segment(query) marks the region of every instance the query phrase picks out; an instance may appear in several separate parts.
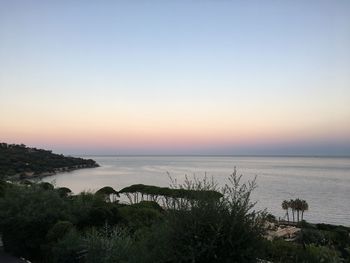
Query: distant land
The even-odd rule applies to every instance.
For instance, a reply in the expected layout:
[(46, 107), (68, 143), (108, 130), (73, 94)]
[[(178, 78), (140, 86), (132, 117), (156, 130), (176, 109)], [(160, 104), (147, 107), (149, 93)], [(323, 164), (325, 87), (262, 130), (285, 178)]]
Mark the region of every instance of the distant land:
[(14, 144), (0, 143), (0, 178), (15, 180), (18, 179), (30, 179), (30, 178), (46, 176), (61, 172), (85, 168), (90, 168), (99, 166), (93, 159), (86, 159), (68, 156), (52, 153), (52, 151), (28, 147), (23, 144)]

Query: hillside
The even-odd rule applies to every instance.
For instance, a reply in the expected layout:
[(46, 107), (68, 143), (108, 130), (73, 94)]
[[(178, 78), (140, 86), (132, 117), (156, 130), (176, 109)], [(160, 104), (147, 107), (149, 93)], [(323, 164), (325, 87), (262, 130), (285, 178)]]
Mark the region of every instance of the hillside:
[(73, 157), (69, 157), (59, 154), (55, 154), (51, 151), (40, 149), (27, 147), (23, 144), (19, 145), (15, 144), (0, 143), (0, 178), (5, 178), (16, 179), (33, 177), (41, 175), (46, 175), (58, 172), (66, 171), (83, 168), (96, 167), (99, 165), (93, 160)]

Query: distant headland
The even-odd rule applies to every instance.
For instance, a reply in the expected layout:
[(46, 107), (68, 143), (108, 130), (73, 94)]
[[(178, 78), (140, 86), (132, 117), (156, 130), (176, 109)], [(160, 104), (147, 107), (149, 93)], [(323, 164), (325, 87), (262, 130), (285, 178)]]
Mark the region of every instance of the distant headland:
[(23, 144), (16, 144), (0, 143), (0, 178), (13, 180), (28, 179), (47, 176), (62, 172), (70, 171), (78, 169), (98, 167), (99, 166), (93, 159), (86, 159), (68, 156), (52, 153), (52, 151), (28, 147)]

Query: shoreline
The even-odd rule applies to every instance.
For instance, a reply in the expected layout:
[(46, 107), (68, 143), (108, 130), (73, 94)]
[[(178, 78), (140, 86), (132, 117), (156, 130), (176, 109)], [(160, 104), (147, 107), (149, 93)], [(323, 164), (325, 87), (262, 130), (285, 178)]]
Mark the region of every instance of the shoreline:
[(70, 172), (77, 170), (84, 169), (88, 169), (100, 167), (100, 165), (96, 163), (95, 165), (77, 165), (72, 167), (68, 167), (54, 168), (54, 171), (49, 171), (36, 174), (33, 172), (28, 172), (25, 174), (18, 174), (7, 179), (13, 181), (18, 181), (31, 180), (40, 179), (51, 176), (56, 175), (61, 173)]

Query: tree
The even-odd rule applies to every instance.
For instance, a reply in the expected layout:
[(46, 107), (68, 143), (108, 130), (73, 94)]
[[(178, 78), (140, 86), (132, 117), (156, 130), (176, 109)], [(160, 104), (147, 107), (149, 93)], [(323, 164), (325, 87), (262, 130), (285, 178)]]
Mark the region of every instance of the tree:
[[(107, 186), (106, 186), (104, 187), (103, 187), (97, 191), (96, 192), (97, 195), (100, 195), (104, 197), (106, 201), (112, 201), (116, 201), (116, 197), (119, 197), (119, 193), (111, 187)], [(112, 196), (112, 200), (111, 200), (110, 196)]]
[(300, 199), (298, 198), (294, 200), (294, 206), (297, 213), (297, 222), (299, 222), (299, 218), (300, 206)]
[(67, 203), (58, 195), (56, 191), (50, 190), (45, 190), (40, 186), (26, 187), (22, 185), (12, 185), (12, 187), (8, 187), (0, 201), (0, 230), (5, 250), (18, 256), (22, 256), (29, 259), (39, 259), (42, 257), (41, 248), (46, 242), (46, 235), (50, 228), (58, 221), (68, 220), (67, 209)]
[[(288, 208), (291, 208), (292, 212), (293, 220), (293, 224), (295, 221), (295, 212), (297, 213), (296, 220), (298, 223), (303, 220), (303, 218), (304, 212), (308, 210), (308, 203), (304, 200), (298, 198), (296, 199), (290, 199), (290, 201), (288, 201), (284, 200), (282, 203), (282, 207), (285, 211), (286, 209), (286, 214), (288, 218), (288, 222), (289, 221)], [(300, 213), (301, 211), (301, 215)]]
[(289, 204), (290, 209), (291, 208), (292, 212), (293, 224), (295, 221), (295, 212), (296, 208), (295, 210), (296, 206), (295, 201), (296, 200), (290, 199)]
[(134, 204), (144, 200), (157, 202), (162, 201), (164, 206), (169, 207), (174, 207), (181, 206), (183, 203), (190, 204), (199, 200), (208, 199), (219, 199), (224, 196), (217, 191), (209, 189), (204, 189), (200, 190), (196, 189), (180, 187), (175, 189), (166, 187), (160, 187), (148, 185), (139, 184), (135, 184), (124, 188), (118, 192), (124, 194), (129, 198), (130, 204)]
[(304, 213), (304, 212), (308, 210), (309, 208), (309, 207), (308, 203), (304, 200), (302, 200), (301, 203), (301, 220), (305, 220), (303, 219)]
[(47, 182), (42, 182), (37, 185), (42, 188), (44, 190), (53, 190), (54, 188), (55, 187), (51, 184)]
[(69, 188), (65, 187), (60, 187), (55, 190), (59, 193), (59, 195), (62, 197), (67, 197), (72, 194), (72, 192)]
[(289, 202), (286, 200), (285, 199), (282, 203), (282, 209), (286, 211), (286, 214), (288, 222), (289, 222), (289, 215), (288, 211), (290, 206)]

